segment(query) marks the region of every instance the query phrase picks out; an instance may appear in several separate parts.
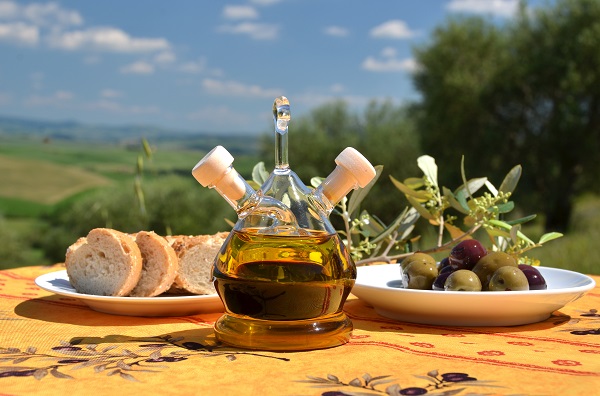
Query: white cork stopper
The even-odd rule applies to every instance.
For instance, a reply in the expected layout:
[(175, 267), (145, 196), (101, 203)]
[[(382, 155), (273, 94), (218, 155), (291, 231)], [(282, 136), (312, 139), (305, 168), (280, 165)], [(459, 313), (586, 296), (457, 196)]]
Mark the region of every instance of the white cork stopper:
[(353, 189), (359, 187), (364, 187), (375, 177), (376, 173), (375, 169), (371, 164), (362, 154), (352, 147), (348, 147), (339, 154), (335, 161), (337, 166), (322, 184), (323, 190), (323, 194), (334, 204), (338, 202)]
[(222, 146), (218, 146), (213, 149), (201, 160), (196, 165), (192, 170), (192, 174), (197, 181), (204, 187), (213, 187), (232, 201), (236, 201), (244, 196), (246, 189), (244, 181), (235, 170), (232, 166), (234, 159), (232, 155)]
[(337, 165), (342, 167), (348, 171), (354, 178), (356, 182), (360, 187), (364, 187), (375, 177), (376, 173), (375, 169), (371, 164), (362, 154), (352, 147), (348, 147), (339, 154), (335, 161)]

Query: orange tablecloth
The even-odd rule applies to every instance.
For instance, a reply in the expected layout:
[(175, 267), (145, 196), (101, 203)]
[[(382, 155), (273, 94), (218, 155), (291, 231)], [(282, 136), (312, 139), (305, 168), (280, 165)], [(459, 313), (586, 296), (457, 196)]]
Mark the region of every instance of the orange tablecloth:
[(341, 347), (307, 352), (280, 353), (238, 350), (214, 344), (212, 325), (220, 314), (216, 313), (184, 317), (156, 318), (117, 316), (92, 311), (78, 300), (59, 296), (39, 289), (33, 282), (38, 275), (63, 267), (30, 267), (0, 271), (0, 395), (105, 395), (175, 394), (180, 395), (314, 395), (375, 394), (498, 395), (590, 395), (600, 392), (600, 304), (600, 290), (598, 286), (584, 297), (570, 304), (539, 324), (500, 328), (468, 328), (420, 325), (394, 321), (378, 316), (370, 306), (355, 298), (348, 299), (345, 309), (355, 327), (351, 341)]

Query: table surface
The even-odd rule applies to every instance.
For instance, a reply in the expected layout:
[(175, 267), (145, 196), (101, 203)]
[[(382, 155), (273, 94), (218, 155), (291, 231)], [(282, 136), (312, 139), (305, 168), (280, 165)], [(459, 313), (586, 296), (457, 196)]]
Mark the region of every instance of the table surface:
[(215, 344), (212, 327), (220, 312), (181, 317), (152, 318), (111, 315), (93, 311), (78, 299), (53, 294), (40, 289), (34, 282), (39, 275), (65, 268), (60, 265), (45, 267), (26, 267), (0, 271), (0, 395), (56, 395), (103, 394), (254, 395), (447, 395), (589, 395), (600, 392), (600, 276), (593, 276), (597, 287), (540, 323), (513, 327), (452, 327), (414, 324), (394, 321), (377, 315), (372, 307), (351, 296), (345, 306), (345, 311), (355, 325), (351, 340), (343, 346), (315, 351), (279, 353), (264, 351), (246, 351)]

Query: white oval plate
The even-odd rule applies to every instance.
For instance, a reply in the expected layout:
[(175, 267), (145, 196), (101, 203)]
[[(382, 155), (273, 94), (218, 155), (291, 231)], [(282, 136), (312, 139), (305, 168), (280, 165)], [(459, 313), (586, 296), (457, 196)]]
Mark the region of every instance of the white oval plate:
[(121, 297), (90, 295), (79, 293), (71, 286), (65, 269), (42, 275), (36, 278), (35, 283), (44, 290), (60, 295), (77, 298), (96, 311), (111, 314), (131, 316), (185, 316), (210, 312), (222, 312), (224, 308), (218, 294), (202, 295), (168, 296), (146, 297)]
[(401, 277), (399, 263), (358, 267), (357, 281), (351, 293), (372, 306), (378, 314), (395, 320), (425, 324), (452, 326), (508, 326), (528, 324), (542, 321), (550, 317), (553, 312), (576, 300), (595, 287), (595, 281), (588, 276), (570, 271), (545, 267), (536, 267), (545, 278), (548, 286), (547, 290), (516, 291), (506, 292), (459, 292), (404, 289), (399, 287)]

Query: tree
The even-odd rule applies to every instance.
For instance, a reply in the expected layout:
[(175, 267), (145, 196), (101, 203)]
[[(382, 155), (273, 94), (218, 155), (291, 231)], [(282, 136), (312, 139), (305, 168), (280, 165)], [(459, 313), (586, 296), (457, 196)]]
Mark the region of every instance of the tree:
[[(526, 194), (530, 209), (545, 212), (547, 228), (565, 231), (568, 225), (574, 196), (584, 191), (599, 191), (594, 176), (600, 168), (600, 55), (600, 2), (593, 0), (559, 0), (555, 6), (528, 12), (524, 3), (516, 20), (500, 27), (482, 18), (453, 19), (437, 29), (429, 45), (416, 49), (415, 54), (421, 68), (414, 76), (414, 84), (424, 98), (413, 109), (419, 116), (418, 123), (425, 151), (440, 161), (455, 165), (465, 154), (467, 169), (476, 169), (480, 176), (499, 177), (518, 162), (523, 165), (524, 173), (519, 190)], [(451, 173), (457, 166), (442, 166)], [(442, 177), (460, 177), (455, 172)]]

